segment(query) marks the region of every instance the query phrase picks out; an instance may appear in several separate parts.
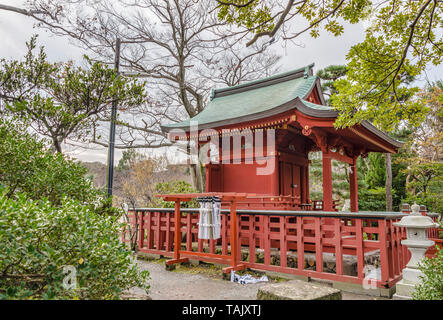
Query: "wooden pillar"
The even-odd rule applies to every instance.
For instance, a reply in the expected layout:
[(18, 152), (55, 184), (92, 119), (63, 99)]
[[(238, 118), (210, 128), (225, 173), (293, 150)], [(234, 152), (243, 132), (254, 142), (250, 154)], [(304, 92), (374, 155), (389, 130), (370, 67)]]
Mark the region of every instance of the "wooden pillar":
[(180, 205), (180, 201), (176, 199), (175, 203), (175, 207), (174, 220), (175, 224), (174, 235), (174, 259), (176, 260), (180, 259), (181, 236), (181, 231), (180, 233), (181, 227), (181, 220)]
[(206, 192), (210, 192), (212, 191), (210, 187), (211, 173), (211, 164), (209, 163), (208, 162), (205, 166), (205, 188)]
[(269, 161), (273, 161), (274, 163), (274, 171), (275, 172), (271, 173), (271, 194), (276, 196), (280, 195), (280, 190), (279, 181), (280, 183), (279, 174), (279, 165), (278, 156), (276, 155)]
[(323, 210), (326, 211), (332, 211), (332, 177), (331, 162), (331, 158), (328, 153), (323, 151), (322, 153), (323, 173)]
[[(144, 229), (144, 215), (143, 211), (140, 211), (139, 214), (139, 236), (138, 234), (139, 238), (138, 249), (142, 249), (144, 245), (145, 230)], [(135, 210), (134, 215), (134, 217), (137, 213)]]
[(304, 175), (303, 182), (304, 186), (303, 191), (304, 189), (303, 198), (304, 203), (309, 203), (309, 165), (307, 165), (303, 167)]
[(237, 266), (238, 262), (238, 233), (237, 229), (238, 225), (236, 209), (236, 200), (232, 200), (234, 201), (231, 201), (230, 216), (231, 220), (231, 239), (230, 243), (231, 249), (231, 265), (234, 269)]
[(357, 159), (355, 156), (354, 159), (353, 163), (350, 167), (351, 170), (349, 174), (350, 186), (350, 200), (351, 212), (358, 212), (358, 193), (357, 172)]

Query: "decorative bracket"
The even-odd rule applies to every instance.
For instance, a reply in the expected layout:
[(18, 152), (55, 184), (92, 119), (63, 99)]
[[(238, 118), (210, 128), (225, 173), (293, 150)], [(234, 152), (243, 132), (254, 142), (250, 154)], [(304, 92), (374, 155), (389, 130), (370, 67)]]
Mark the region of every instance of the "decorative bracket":
[(302, 130), (303, 135), (308, 136), (312, 133), (312, 129), (307, 125), (306, 124)]

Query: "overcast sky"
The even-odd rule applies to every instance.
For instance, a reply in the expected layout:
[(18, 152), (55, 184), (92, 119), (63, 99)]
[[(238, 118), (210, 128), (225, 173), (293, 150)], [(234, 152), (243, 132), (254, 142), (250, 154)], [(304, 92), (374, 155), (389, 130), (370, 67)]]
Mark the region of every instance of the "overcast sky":
[[(276, 53), (282, 55), (281, 70), (283, 72), (310, 64), (315, 63), (314, 71), (318, 70), (332, 64), (344, 64), (346, 54), (351, 46), (364, 39), (364, 28), (362, 24), (355, 25), (345, 25), (345, 33), (340, 37), (336, 38), (324, 32), (319, 38), (313, 39), (308, 36), (301, 37), (297, 41), (299, 45), (288, 43), (284, 49), (281, 42), (277, 41), (272, 46)], [(67, 38), (56, 37), (44, 31), (33, 28), (34, 21), (30, 18), (19, 14), (0, 10), (0, 58), (15, 59), (23, 57), (25, 50), (25, 43), (34, 34), (40, 34), (38, 44), (45, 46), (48, 57), (51, 61), (63, 61), (70, 60), (79, 61), (83, 53), (80, 49), (70, 44)], [(106, 162), (107, 156), (107, 149), (94, 147), (95, 150), (83, 150), (79, 148), (67, 148), (69, 155), (84, 161), (97, 161)], [(430, 67), (426, 75), (431, 82), (442, 78), (443, 68), (441, 64), (437, 67)], [(15, 0), (0, 0), (1, 4), (18, 6), (25, 1)], [(121, 156), (121, 150), (116, 150), (116, 162)]]

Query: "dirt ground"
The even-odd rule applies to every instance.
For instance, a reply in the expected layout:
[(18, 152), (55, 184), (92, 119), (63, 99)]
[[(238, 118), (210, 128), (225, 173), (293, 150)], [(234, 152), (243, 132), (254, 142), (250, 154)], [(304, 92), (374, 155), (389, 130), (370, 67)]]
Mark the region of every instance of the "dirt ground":
[[(138, 262), (140, 269), (149, 271), (151, 279), (149, 281), (151, 288), (148, 296), (154, 300), (255, 300), (258, 288), (268, 282), (252, 284), (240, 284), (221, 279), (221, 268), (210, 264), (206, 264), (197, 266), (184, 266), (180, 265), (173, 271), (166, 271), (164, 265), (164, 260), (152, 260), (148, 261), (139, 259)], [(345, 292), (342, 292), (342, 300), (380, 300), (385, 298), (368, 296)], [(133, 295), (142, 297), (144, 293), (141, 289), (135, 288), (129, 292)], [(283, 281), (287, 280), (268, 276), (270, 282)], [(259, 278), (261, 274), (252, 274), (254, 277)]]

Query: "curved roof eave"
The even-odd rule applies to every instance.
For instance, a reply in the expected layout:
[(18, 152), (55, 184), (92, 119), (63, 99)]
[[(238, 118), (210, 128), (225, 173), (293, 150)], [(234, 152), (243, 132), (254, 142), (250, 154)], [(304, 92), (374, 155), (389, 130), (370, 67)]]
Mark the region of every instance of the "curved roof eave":
[[(298, 97), (272, 109), (232, 119), (228, 119), (209, 123), (205, 123), (198, 126), (199, 130), (214, 128), (247, 122), (254, 121), (277, 115), (281, 113), (289, 111), (295, 108), (304, 114), (310, 116), (320, 118), (334, 118), (338, 115), (337, 111), (333, 110), (324, 110), (311, 108), (307, 102)], [(178, 129), (185, 130), (186, 132), (190, 131), (190, 123), (187, 123), (182, 126), (173, 127), (165, 126), (161, 126), (162, 131), (167, 133), (174, 129)]]
[(376, 135), (394, 146), (398, 148), (402, 147), (404, 144), (404, 142), (401, 142), (394, 139), (386, 133), (384, 131), (380, 130), (373, 125), (373, 124), (366, 120), (365, 120), (360, 123), (360, 125), (372, 133)]
[[(198, 126), (198, 130), (217, 128), (247, 122), (254, 121), (277, 115), (291, 110), (296, 109), (305, 115), (318, 118), (336, 118), (339, 113), (332, 109), (328, 110), (322, 109), (317, 109), (310, 106), (311, 105), (316, 105), (300, 98), (298, 97), (290, 101), (272, 109), (242, 117), (203, 124)], [(377, 128), (368, 121), (364, 120), (359, 124), (364, 128), (378, 137), (399, 149), (405, 143), (395, 140), (386, 133)], [(161, 126), (162, 132), (169, 133), (175, 129), (180, 130), (184, 130), (186, 133), (190, 131), (189, 122), (179, 127), (169, 127)]]

